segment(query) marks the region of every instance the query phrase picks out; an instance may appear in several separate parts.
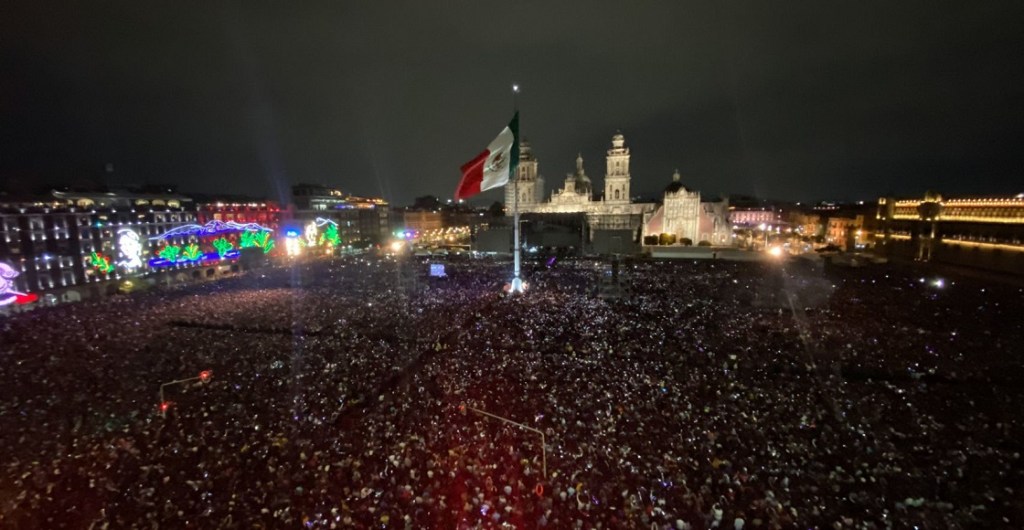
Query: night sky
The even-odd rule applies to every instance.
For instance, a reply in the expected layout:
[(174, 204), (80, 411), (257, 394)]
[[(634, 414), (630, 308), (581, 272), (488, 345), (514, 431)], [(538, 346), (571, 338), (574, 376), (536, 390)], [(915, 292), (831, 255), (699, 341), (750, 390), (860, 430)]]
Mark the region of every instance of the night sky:
[[(519, 102), (523, 135), (531, 141), (550, 192), (572, 168), (578, 150), (595, 185), (603, 186), (604, 151), (618, 128), (633, 151), (633, 194), (652, 194), (663, 188), (678, 167), (686, 185), (705, 194), (749, 194), (781, 200), (870, 199), (886, 193), (917, 196), (932, 188), (947, 195), (1024, 193), (1024, 31), (1024, 2), (987, 0), (979, 2), (765, 2), (630, 2), (473, 1), (459, 2), (63, 2), (12, 0), (0, 7), (0, 176), (7, 188), (23, 188), (30, 182), (132, 184), (172, 183), (189, 192), (244, 193), (276, 198), (294, 182), (316, 182), (406, 205), (421, 194), (451, 197), (459, 178), (458, 167), (485, 147), (512, 116), (511, 82), (524, 86)], [(485, 204), (502, 196), (489, 191), (478, 201)]]

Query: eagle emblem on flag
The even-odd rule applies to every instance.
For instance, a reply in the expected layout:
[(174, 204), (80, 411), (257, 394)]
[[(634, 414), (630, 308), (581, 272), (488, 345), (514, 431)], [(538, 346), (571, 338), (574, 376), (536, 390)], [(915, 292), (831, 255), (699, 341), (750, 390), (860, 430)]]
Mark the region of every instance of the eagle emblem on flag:
[(505, 150), (497, 150), (488, 161), (486, 169), (488, 171), (499, 171), (505, 169), (509, 160), (505, 155)]

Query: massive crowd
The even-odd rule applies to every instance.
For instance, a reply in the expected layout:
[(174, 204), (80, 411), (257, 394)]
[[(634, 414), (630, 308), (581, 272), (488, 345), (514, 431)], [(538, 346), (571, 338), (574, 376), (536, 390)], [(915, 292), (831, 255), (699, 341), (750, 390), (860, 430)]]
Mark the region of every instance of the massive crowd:
[[(267, 528), (549, 528), (553, 529), (1024, 528), (1024, 496), (1021, 290), (1013, 288), (916, 276), (898, 268), (824, 272), (812, 266), (704, 261), (623, 263), (619, 276), (630, 296), (612, 301), (593, 296), (594, 283), (608, 268), (599, 262), (540, 263), (529, 268), (527, 295), (502, 295), (509, 265), (484, 261), (448, 263), (446, 278), (425, 278), (426, 265), (413, 260), (356, 258), (258, 271), (220, 282), (48, 308), (0, 320), (0, 528)], [(161, 383), (197, 376), (204, 369), (213, 377), (167, 386), (163, 403), (158, 398)]]

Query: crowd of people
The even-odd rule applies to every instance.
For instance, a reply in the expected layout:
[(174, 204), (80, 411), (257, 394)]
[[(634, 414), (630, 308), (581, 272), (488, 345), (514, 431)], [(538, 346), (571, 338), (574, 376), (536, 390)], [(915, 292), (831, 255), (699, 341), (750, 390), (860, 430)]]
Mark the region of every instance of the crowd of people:
[(593, 296), (594, 284), (609, 268), (597, 261), (541, 262), (528, 268), (526, 295), (502, 294), (510, 264), (483, 260), (447, 263), (447, 278), (426, 277), (427, 264), (409, 258), (352, 258), (257, 270), (235, 279), (36, 310), (0, 320), (0, 528), (250, 528), (551, 529), (1024, 528), (1024, 394), (1021, 387), (1021, 289), (978, 282), (926, 279), (896, 268), (828, 271), (797, 264), (636, 260), (616, 269), (628, 296), (610, 300)]

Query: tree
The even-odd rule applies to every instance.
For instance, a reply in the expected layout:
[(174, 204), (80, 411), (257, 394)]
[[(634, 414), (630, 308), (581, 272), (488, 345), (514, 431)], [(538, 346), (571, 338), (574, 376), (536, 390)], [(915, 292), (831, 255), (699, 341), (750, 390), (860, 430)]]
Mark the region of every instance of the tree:
[(505, 215), (504, 210), (504, 204), (499, 201), (495, 201), (488, 209), (488, 211), (491, 217), (502, 217)]

